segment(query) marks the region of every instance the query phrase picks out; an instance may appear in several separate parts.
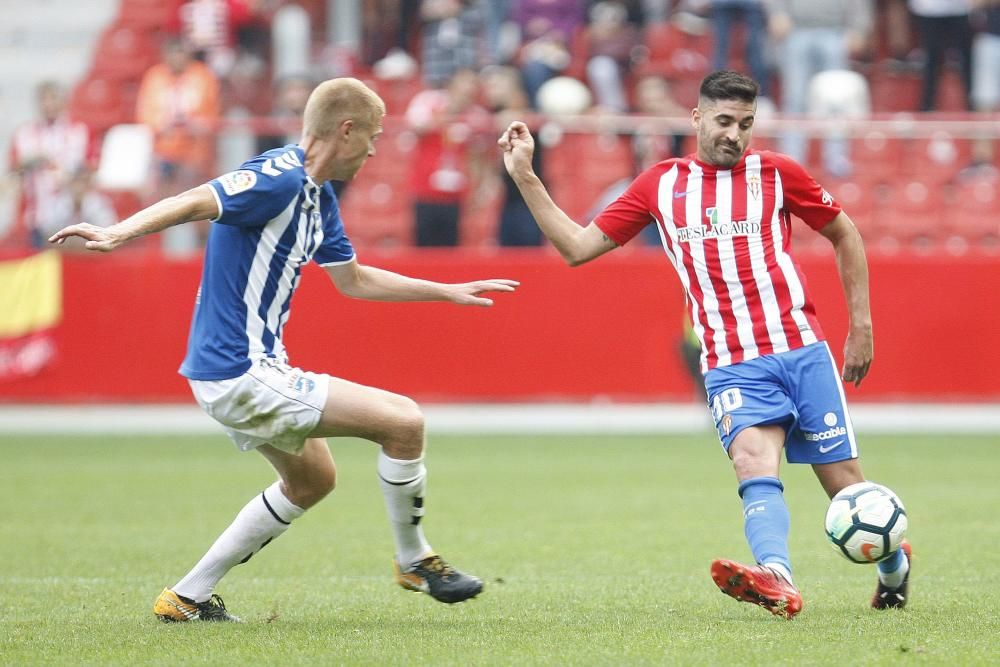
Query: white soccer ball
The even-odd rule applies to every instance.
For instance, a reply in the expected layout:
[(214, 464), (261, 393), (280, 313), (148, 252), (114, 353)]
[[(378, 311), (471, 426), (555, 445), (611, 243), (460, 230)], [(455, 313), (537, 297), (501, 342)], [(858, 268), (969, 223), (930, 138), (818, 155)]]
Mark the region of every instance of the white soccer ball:
[(897, 495), (885, 486), (866, 481), (848, 486), (839, 492), (831, 501), (825, 520), (825, 527), (827, 535), (837, 551), (846, 558), (856, 563), (874, 563), (887, 559), (898, 550), (905, 536), (908, 524), (905, 508)]

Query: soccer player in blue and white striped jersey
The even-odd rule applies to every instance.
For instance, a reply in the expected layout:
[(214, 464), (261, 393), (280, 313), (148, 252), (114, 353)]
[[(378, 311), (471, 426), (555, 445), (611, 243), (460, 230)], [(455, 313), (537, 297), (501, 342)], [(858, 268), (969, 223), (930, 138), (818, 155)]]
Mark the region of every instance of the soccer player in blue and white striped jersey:
[(247, 560), (335, 488), (335, 465), (325, 437), (356, 436), (379, 443), (378, 474), (396, 544), (396, 578), (401, 585), (448, 603), (466, 600), (482, 591), (481, 580), (453, 569), (432, 550), (420, 526), (426, 475), (424, 463), (424, 419), (418, 406), (409, 398), (326, 375), (290, 367), (281, 337), (302, 266), (311, 260), (323, 266), (340, 292), (355, 298), (389, 301), (445, 301), (465, 305), (492, 306), (484, 292), (513, 292), (518, 282), (499, 278), (452, 285), (422, 280), (359, 264), (342, 222), (330, 180), (350, 181), (374, 152), (385, 111), (384, 102), (357, 79), (341, 78), (325, 81), (312, 92), (305, 110), (302, 142), (266, 152), (206, 184), (161, 201), (115, 225), (103, 228), (85, 223), (64, 228), (49, 239), (56, 244), (80, 236), (89, 250), (111, 251), (134, 238), (195, 220), (212, 220), (186, 358), (180, 367), (201, 407), (222, 425), (239, 449), (259, 451), (277, 471), (279, 480), (252, 499), (188, 574), (157, 598), (153, 612), (164, 621), (236, 620), (213, 592), (218, 582), (234, 566)]

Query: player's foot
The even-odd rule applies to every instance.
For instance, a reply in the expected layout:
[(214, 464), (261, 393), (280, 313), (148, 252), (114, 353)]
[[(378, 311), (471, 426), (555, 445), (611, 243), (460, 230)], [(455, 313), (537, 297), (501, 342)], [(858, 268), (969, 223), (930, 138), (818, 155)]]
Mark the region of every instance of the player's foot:
[[(908, 581), (910, 572), (909, 568), (900, 586), (896, 588), (889, 588), (879, 581), (876, 592), (871, 601), (872, 608), (880, 610), (884, 609), (893, 608), (901, 609), (906, 606), (908, 593)], [(905, 554), (912, 569), (911, 547), (908, 541), (904, 540), (900, 547)]]
[(460, 572), (449, 565), (438, 555), (431, 555), (404, 571), (400, 567), (399, 563), (394, 560), (396, 579), (400, 586), (409, 590), (426, 593), (440, 602), (449, 603), (460, 602), (474, 597), (482, 591), (484, 585), (480, 579)]
[(222, 599), (217, 595), (213, 594), (209, 600), (200, 603), (178, 595), (169, 589), (164, 589), (155, 602), (153, 608), (154, 614), (163, 622), (182, 622), (198, 620), (208, 621), (242, 622), (239, 618), (228, 613)]
[(759, 605), (776, 615), (790, 619), (802, 610), (803, 600), (798, 590), (781, 576), (766, 566), (749, 566), (725, 559), (716, 559), (711, 566), (711, 576), (722, 592), (740, 601), (745, 601)]

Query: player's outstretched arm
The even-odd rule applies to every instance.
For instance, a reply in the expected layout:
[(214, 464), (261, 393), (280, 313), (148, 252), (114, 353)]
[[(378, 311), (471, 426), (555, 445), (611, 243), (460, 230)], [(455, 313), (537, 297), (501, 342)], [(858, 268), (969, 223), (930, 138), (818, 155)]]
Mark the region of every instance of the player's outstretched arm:
[(502, 150), (505, 167), (522, 194), (536, 222), (543, 233), (557, 249), (569, 265), (576, 266), (591, 260), (617, 247), (593, 222), (586, 227), (582, 227), (570, 218), (554, 203), (542, 182), (534, 172), (531, 165), (534, 148), (534, 140), (525, 124), (520, 121), (513, 121), (498, 139), (498, 144)]
[(494, 300), (481, 295), (491, 292), (513, 292), (520, 283), (507, 279), (493, 279), (453, 284), (436, 282), (413, 278), (378, 268), (358, 264), (355, 260), (345, 264), (333, 265), (324, 267), (339, 291), (348, 297), (378, 301), (444, 301), (464, 305), (491, 306)]
[(868, 269), (862, 237), (846, 213), (840, 212), (834, 219), (819, 231), (834, 245), (837, 265), (846, 299), (850, 318), (849, 332), (845, 343), (842, 376), (844, 381), (859, 386), (869, 370), (873, 357), (873, 337), (869, 298), (869, 284)]
[(101, 227), (88, 223), (82, 223), (66, 227), (55, 233), (48, 239), (50, 243), (62, 244), (69, 238), (78, 237), (84, 240), (86, 249), (104, 252), (109, 252), (129, 241), (140, 236), (161, 231), (171, 226), (196, 220), (215, 219), (219, 214), (218, 204), (208, 185), (202, 185), (185, 192), (162, 200), (140, 211), (123, 221), (108, 227)]

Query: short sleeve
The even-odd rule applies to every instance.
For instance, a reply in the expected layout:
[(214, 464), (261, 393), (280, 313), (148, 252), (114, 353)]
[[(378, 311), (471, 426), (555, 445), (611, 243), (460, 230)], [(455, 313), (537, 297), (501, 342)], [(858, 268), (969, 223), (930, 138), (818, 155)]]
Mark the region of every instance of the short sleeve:
[(265, 162), (255, 159), (246, 163), (238, 170), (221, 175), (208, 183), (216, 197), (220, 213), (212, 222), (235, 226), (248, 227), (264, 226), (291, 204), (302, 190), (304, 181), (300, 170), (261, 169)]
[(842, 208), (826, 190), (814, 179), (806, 171), (801, 165), (791, 158), (780, 154), (772, 153), (768, 155), (776, 162), (781, 181), (784, 203), (784, 207), (814, 229), (819, 230), (831, 221), (841, 212)]
[(322, 242), (313, 257), (314, 261), (322, 266), (341, 264), (351, 261), (355, 256), (355, 251), (346, 233), (341, 217), (337, 199), (333, 197), (329, 210), (329, 214), (325, 216), (324, 225), (324, 237)]
[(638, 234), (654, 220), (650, 205), (652, 192), (655, 196), (658, 169), (654, 167), (637, 177), (621, 195), (596, 216), (594, 222), (616, 245), (622, 246)]

